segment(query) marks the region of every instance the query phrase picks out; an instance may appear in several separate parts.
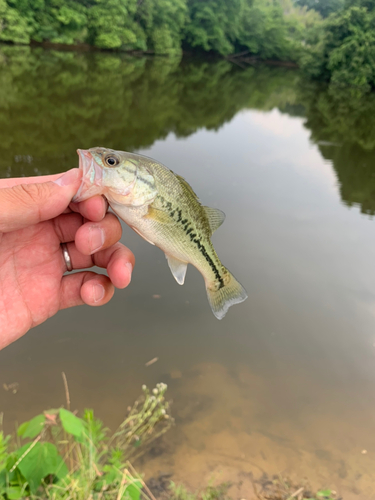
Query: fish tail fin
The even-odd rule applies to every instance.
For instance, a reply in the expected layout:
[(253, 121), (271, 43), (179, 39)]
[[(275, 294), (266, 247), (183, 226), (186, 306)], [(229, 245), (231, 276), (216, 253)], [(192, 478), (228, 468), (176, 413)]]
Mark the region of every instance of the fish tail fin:
[(220, 320), (224, 317), (228, 310), (232, 305), (240, 303), (246, 300), (248, 296), (246, 291), (243, 287), (228, 270), (224, 278), (224, 285), (218, 289), (213, 288), (210, 283), (206, 283), (206, 289), (209, 302), (215, 316)]

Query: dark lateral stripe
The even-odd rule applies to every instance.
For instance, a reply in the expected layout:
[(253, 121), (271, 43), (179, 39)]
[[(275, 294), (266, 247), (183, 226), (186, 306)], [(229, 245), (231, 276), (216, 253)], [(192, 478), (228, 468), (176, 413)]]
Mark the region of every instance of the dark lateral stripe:
[[(220, 283), (219, 289), (224, 287), (224, 282), (214, 262), (208, 253), (205, 247), (201, 242), (201, 238), (196, 236), (198, 235), (192, 232), (194, 228), (187, 228), (192, 223), (186, 218), (182, 219), (182, 210), (178, 207), (172, 207), (172, 202), (166, 202), (165, 198), (160, 195), (158, 197), (163, 207), (169, 211), (169, 215), (178, 223), (180, 223), (183, 227), (185, 234), (189, 236), (190, 240), (195, 243), (198, 249), (204, 257), (207, 262), (211, 268), (214, 274), (216, 279)], [(174, 217), (177, 212), (177, 221)]]

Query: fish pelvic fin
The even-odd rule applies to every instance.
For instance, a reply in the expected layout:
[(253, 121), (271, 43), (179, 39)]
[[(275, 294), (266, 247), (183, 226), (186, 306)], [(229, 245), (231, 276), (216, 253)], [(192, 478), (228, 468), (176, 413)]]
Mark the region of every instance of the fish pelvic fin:
[(170, 255), (166, 254), (167, 261), (171, 271), (175, 279), (179, 285), (183, 285), (184, 283), (186, 273), (187, 269), (187, 263), (179, 260), (174, 257)]
[(218, 209), (205, 206), (204, 205), (204, 210), (208, 219), (211, 231), (211, 234), (222, 225), (226, 217), (224, 212)]
[(244, 288), (228, 270), (224, 278), (224, 286), (218, 289), (210, 283), (206, 283), (206, 288), (208, 299), (214, 315), (220, 320), (224, 318), (228, 310), (232, 305), (240, 303), (246, 300), (248, 296), (246, 291)]

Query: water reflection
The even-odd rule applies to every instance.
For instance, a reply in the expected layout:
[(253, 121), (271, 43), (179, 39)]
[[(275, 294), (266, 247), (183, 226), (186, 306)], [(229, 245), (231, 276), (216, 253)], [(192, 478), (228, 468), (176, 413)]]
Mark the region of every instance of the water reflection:
[[(329, 94), (332, 90), (308, 86), (295, 71), (253, 67), (243, 71), (224, 62), (217, 63), (132, 59), (105, 54), (78, 55), (5, 47), (2, 53), (0, 104), (1, 175), (25, 175), (61, 171), (77, 163), (75, 149), (99, 144), (122, 149), (137, 149), (160, 160), (188, 179), (206, 205), (217, 206), (227, 212), (227, 221), (214, 236), (215, 246), (224, 263), (240, 277), (249, 293), (249, 300), (228, 313), (224, 321), (218, 322), (209, 310), (201, 277), (189, 268), (185, 287), (177, 287), (161, 253), (124, 227), (124, 240), (138, 257), (133, 282), (129, 289), (117, 293), (110, 305), (98, 310), (83, 307), (63, 312), (0, 353), (0, 383), (19, 382), (19, 393), (0, 392), (0, 403), (9, 429), (15, 419), (21, 421), (46, 408), (61, 405), (64, 395), (59, 372), (67, 372), (74, 407), (93, 407), (112, 429), (121, 419), (127, 405), (137, 396), (142, 383), (168, 382), (178, 426), (139, 464), (149, 475), (167, 471), (195, 486), (221, 470), (220, 479), (242, 481), (245, 489), (237, 497), (246, 499), (251, 483), (248, 474), (268, 472), (307, 476), (318, 486), (334, 486), (346, 499), (374, 499), (374, 383), (375, 269), (373, 263), (375, 236), (372, 219), (347, 205), (360, 204), (363, 211), (373, 213), (372, 173), (375, 156), (372, 152), (372, 97), (356, 109), (354, 97)], [(157, 355), (159, 361), (148, 368), (144, 364)]]
[(178, 137), (186, 137), (203, 127), (215, 131), (242, 109), (270, 110), (276, 108), (290, 116), (306, 117), (304, 125), (311, 131), (311, 140), (318, 144), (323, 156), (332, 161), (338, 176), (343, 200), (347, 205), (360, 204), (364, 213), (373, 214), (375, 209), (375, 194), (373, 189), (375, 170), (372, 153), (375, 149), (375, 95), (358, 97), (353, 90), (334, 86), (330, 88), (302, 80), (297, 71), (269, 67), (240, 69), (225, 61), (215, 63), (161, 59), (131, 58), (121, 55), (112, 55), (100, 53), (80, 54), (4, 46), (0, 50), (0, 128), (2, 151), (0, 162), (0, 176), (40, 174), (60, 171), (76, 164), (75, 149), (100, 144), (119, 149), (134, 150), (150, 146), (158, 139), (165, 138), (170, 131)]
[(213, 64), (206, 62), (181, 62), (164, 58), (147, 60), (100, 53), (90, 54), (61, 53), (52, 51), (32, 50), (27, 47), (3, 47), (0, 53), (1, 66), (0, 79), (0, 132), (2, 140), (2, 154), (0, 160), (0, 172), (12, 175), (24, 175), (33, 170), (37, 173), (57, 171), (76, 164), (75, 148), (100, 144), (119, 149), (132, 150), (151, 146), (157, 139), (165, 138), (170, 131), (178, 137), (186, 137), (201, 128), (216, 130), (242, 109), (248, 107), (268, 109), (294, 100), (295, 72), (263, 68), (261, 72), (251, 68), (245, 72), (225, 61)]

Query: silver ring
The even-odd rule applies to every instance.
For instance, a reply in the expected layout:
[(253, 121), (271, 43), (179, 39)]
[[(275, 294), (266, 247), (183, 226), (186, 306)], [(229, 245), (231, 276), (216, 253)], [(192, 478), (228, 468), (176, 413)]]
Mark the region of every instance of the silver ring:
[(68, 251), (67, 245), (64, 243), (61, 244), (61, 245), (63, 256), (66, 266), (68, 272), (72, 271), (73, 269), (72, 263), (70, 255)]

